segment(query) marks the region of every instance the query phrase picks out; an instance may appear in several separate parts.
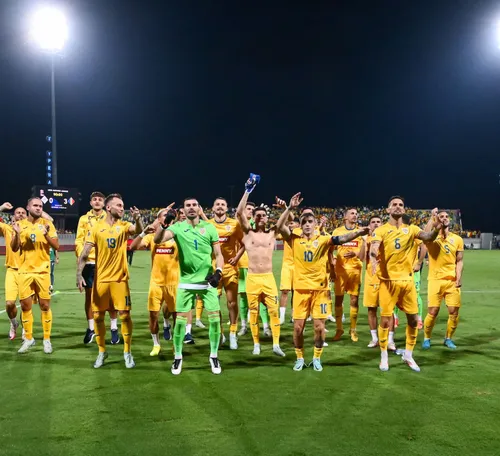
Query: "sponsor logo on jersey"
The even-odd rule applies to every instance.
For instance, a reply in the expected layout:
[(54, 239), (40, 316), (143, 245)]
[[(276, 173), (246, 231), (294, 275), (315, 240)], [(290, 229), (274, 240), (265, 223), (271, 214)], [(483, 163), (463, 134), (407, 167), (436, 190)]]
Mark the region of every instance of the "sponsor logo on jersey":
[(344, 247), (358, 247), (358, 241), (354, 240), (352, 241), (350, 241), (341, 245)]
[(160, 248), (156, 248), (155, 253), (158, 254), (173, 254), (174, 252), (174, 248), (172, 247), (158, 247)]
[(221, 243), (225, 243), (229, 241), (229, 237), (219, 237), (219, 242)]

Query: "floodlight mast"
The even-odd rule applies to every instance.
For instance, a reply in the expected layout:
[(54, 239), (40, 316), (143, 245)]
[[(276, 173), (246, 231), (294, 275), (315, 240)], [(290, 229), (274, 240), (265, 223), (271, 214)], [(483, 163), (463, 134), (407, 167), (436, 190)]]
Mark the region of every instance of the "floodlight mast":
[(41, 50), (50, 54), (51, 62), (51, 146), (52, 154), (51, 171), (52, 177), (51, 181), (53, 186), (58, 186), (57, 151), (56, 111), (55, 100), (55, 57), (60, 54), (67, 38), (67, 25), (65, 15), (60, 11), (51, 7), (44, 7), (36, 11), (33, 17), (31, 27), (31, 39), (39, 46)]

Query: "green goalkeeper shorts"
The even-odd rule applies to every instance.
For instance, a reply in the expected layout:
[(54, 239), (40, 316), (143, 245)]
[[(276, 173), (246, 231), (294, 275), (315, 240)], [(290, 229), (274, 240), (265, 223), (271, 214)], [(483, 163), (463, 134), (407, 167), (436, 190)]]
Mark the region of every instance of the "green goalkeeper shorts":
[(240, 268), (239, 271), (238, 291), (238, 293), (246, 293), (246, 281), (248, 272), (248, 268)]
[(417, 293), (417, 295), (420, 291), (421, 278), (421, 274), (419, 270), (418, 272), (414, 272), (414, 281)]
[(217, 294), (217, 288), (211, 288), (198, 290), (178, 288), (176, 298), (176, 312), (187, 313), (195, 306), (196, 300), (196, 296), (199, 296), (203, 301), (204, 308), (209, 312), (220, 311), (219, 300)]

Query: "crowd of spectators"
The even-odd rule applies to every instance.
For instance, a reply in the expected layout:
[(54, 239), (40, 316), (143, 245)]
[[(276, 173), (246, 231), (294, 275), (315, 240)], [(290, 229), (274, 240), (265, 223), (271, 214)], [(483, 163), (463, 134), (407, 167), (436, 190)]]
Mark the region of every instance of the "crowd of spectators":
[[(327, 231), (332, 231), (343, 223), (343, 214), (350, 207), (339, 207), (335, 208), (319, 207), (314, 207), (313, 210), (317, 216), (325, 216), (327, 219)], [(462, 230), (461, 225), (461, 215), (459, 210), (449, 210), (452, 222), (451, 230), (465, 238), (475, 238), (479, 237), (481, 233), (477, 230)], [(379, 208), (357, 207), (360, 225), (366, 225), (372, 215), (380, 215), (384, 221), (388, 218), (384, 207)], [(420, 226), (424, 226), (430, 217), (430, 210), (406, 208), (406, 212), (412, 219), (412, 223)], [(154, 221), (158, 212), (162, 208), (154, 208), (150, 209), (144, 209), (140, 211), (145, 224), (149, 224)], [(270, 207), (270, 223), (276, 223), (281, 213), (281, 209)], [(0, 213), (0, 221), (6, 223), (10, 223), (11, 219), (11, 214), (7, 213)], [(124, 220), (133, 221), (127, 210), (125, 213)], [(205, 211), (208, 217), (212, 217), (211, 208), (206, 208)], [(230, 217), (235, 217), (235, 208), (229, 210)], [(67, 230), (63, 233), (72, 233), (72, 231)]]

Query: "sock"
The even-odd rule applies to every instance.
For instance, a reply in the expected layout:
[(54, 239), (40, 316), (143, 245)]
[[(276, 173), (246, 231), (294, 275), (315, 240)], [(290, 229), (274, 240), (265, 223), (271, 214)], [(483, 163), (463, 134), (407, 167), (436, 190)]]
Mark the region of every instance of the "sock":
[(259, 315), (257, 309), (253, 309), (255, 310), (250, 310), (250, 324), (252, 336), (254, 344), (259, 344), (259, 330), (258, 319)]
[(335, 306), (334, 311), (335, 309), (336, 328), (337, 331), (342, 331), (343, 329), (342, 317), (343, 313), (343, 306), (338, 306), (340, 307)]
[(105, 342), (105, 335), (106, 331), (104, 318), (105, 316), (105, 312), (94, 312), (95, 332), (96, 339), (96, 343), (98, 346), (99, 352), (101, 353), (106, 351)]
[(407, 324), (406, 331), (406, 350), (409, 351), (413, 351), (414, 346), (415, 347), (418, 334), (418, 328), (416, 327), (414, 328), (408, 325)]
[(110, 319), (110, 326), (112, 331), (114, 330), (118, 330), (118, 325), (117, 320), (119, 319), (115, 318)]
[(381, 361), (389, 362), (388, 361), (388, 354), (387, 350), (381, 350)]
[(173, 339), (173, 343), (176, 357), (182, 358), (182, 351), (184, 338), (186, 330), (186, 324), (187, 318), (184, 316), (177, 316), (177, 317), (174, 329)]
[(459, 320), (459, 316), (457, 315), (449, 315), (447, 325), (447, 329), (445, 338), (448, 339), (452, 339), (458, 325)]
[(220, 343), (221, 333), (221, 323), (219, 314), (209, 314), (208, 318), (209, 322), (209, 330), (210, 352), (211, 350), (210, 356), (216, 358), (218, 354), (218, 348)]
[(17, 321), (18, 320), (14, 317), (15, 318), (11, 318), (10, 320), (13, 325), (15, 325)]
[(273, 341), (273, 345), (279, 345), (280, 336), (280, 332), (281, 328), (280, 321), (278, 314), (278, 310), (277, 308), (270, 311), (269, 314), (271, 325), (271, 329)]
[(323, 347), (320, 348), (314, 347), (314, 351), (313, 358), (320, 359), (321, 355), (323, 351)]
[(201, 320), (203, 309), (203, 300), (202, 300), (199, 298), (197, 298), (196, 301), (196, 310), (195, 314), (196, 316), (196, 320)]
[(94, 331), (94, 319), (88, 319), (88, 326), (89, 330)]
[(436, 317), (435, 316), (428, 313), (425, 318), (424, 323), (424, 339), (431, 339), (433, 329), (436, 321)]
[(192, 324), (186, 324), (185, 331), (186, 334), (191, 334)]
[(247, 294), (243, 293), (239, 295), (239, 313), (241, 317), (241, 321), (242, 327), (246, 327), (247, 318), (248, 310), (248, 303)]
[(163, 326), (164, 328), (168, 328), (170, 326), (168, 320), (165, 318), (163, 318)]
[(158, 338), (158, 334), (153, 334), (152, 332), (151, 336), (152, 336), (154, 346), (160, 346), (160, 344)]
[(304, 359), (304, 352), (303, 348), (295, 348), (295, 351), (297, 359)]
[(396, 306), (393, 312), (394, 317), (398, 319), (399, 317), (398, 318), (399, 312), (399, 308), (397, 307)]
[(127, 314), (120, 315), (121, 325), (121, 331), (123, 339), (124, 345), (124, 353), (131, 353), (131, 344), (133, 324), (131, 318), (130, 313)]
[(236, 334), (238, 326), (237, 323), (235, 324), (231, 324), (230, 327), (230, 334)]
[(50, 309), (47, 311), (42, 311), (41, 314), (42, 321), (43, 335), (43, 339), (46, 340), (50, 339), (52, 324), (52, 310)]
[(394, 344), (394, 331), (389, 331), (388, 336), (388, 343), (393, 344)]
[(241, 326), (242, 328), (246, 328), (247, 326), (247, 320), (243, 319), (241, 319)]
[(264, 328), (268, 327), (269, 323), (269, 316), (267, 307), (264, 304), (260, 303), (259, 305), (259, 309), (260, 317), (264, 325)]
[(422, 320), (423, 308), (423, 304), (422, 299), (419, 293), (417, 293), (418, 311), (418, 317), (420, 321)]
[(22, 311), (22, 324), (25, 331), (25, 339), (29, 340), (33, 339), (33, 319), (34, 321), (32, 310), (28, 310), (30, 311)]
[(286, 312), (286, 308), (284, 307), (280, 307), (279, 310), (280, 317), (280, 321), (284, 321), (285, 320)]
[(381, 351), (387, 351), (388, 342), (388, 338), (389, 328), (382, 328), (379, 324), (378, 331), (379, 344)]
[(264, 331), (268, 329), (269, 329), (269, 323), (265, 322), (267, 323), (263, 323), (263, 327)]
[[(372, 339), (372, 341), (378, 341), (378, 339), (377, 330), (370, 330), (371, 335)], [(390, 340), (389, 341), (390, 343)]]
[(358, 311), (359, 311), (358, 307), (350, 306), (350, 329), (352, 330), (356, 330), (357, 321), (358, 317)]

